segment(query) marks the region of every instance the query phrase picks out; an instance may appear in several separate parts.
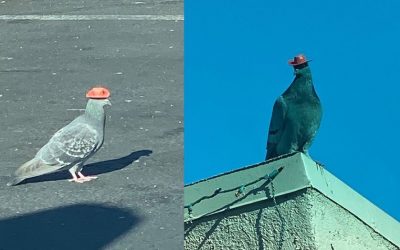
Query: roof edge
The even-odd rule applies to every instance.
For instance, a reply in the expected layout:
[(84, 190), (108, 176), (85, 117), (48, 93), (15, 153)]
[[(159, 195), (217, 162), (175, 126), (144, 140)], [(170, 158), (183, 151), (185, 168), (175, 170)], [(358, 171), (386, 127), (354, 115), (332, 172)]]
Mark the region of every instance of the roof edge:
[(291, 193), (310, 187), (321, 193), (326, 197), (346, 210), (396, 246), (400, 246), (400, 238), (396, 237), (400, 234), (400, 223), (362, 196), (321, 166), (307, 156), (301, 153), (294, 153), (264, 162), (259, 163), (211, 177), (185, 186), (184, 189), (185, 211), (185, 222), (191, 221), (237, 208)]

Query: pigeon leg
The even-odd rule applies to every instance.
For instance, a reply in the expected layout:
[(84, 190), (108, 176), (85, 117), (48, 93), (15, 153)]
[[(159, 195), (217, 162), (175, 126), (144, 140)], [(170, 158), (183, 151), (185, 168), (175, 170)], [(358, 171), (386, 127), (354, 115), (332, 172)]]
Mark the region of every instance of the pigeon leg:
[(99, 178), (96, 176), (85, 176), (80, 172), (78, 172), (79, 178), (80, 176), (79, 180), (88, 181)]
[(84, 180), (82, 180), (77, 177), (75, 173), (75, 172), (70, 170), (69, 172), (70, 172), (73, 178), (74, 179), (69, 179), (70, 182), (82, 183), (86, 181)]

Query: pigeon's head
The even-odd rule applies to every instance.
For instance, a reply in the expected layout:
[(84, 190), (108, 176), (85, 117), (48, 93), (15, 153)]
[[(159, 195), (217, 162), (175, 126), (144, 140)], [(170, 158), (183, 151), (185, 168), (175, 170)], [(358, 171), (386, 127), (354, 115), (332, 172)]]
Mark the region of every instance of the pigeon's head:
[(96, 103), (104, 107), (105, 106), (112, 106), (112, 105), (109, 99), (93, 99), (97, 102)]
[(110, 90), (105, 87), (93, 87), (86, 93), (86, 97), (90, 99), (90, 100), (94, 100), (99, 104), (102, 106), (111, 106), (111, 103), (109, 99), (110, 95)]
[(300, 69), (301, 69), (308, 66), (308, 62), (311, 61), (306, 59), (305, 55), (301, 54), (298, 55), (294, 57), (295, 58), (289, 60), (288, 63), (288, 64), (293, 66), (295, 70)]

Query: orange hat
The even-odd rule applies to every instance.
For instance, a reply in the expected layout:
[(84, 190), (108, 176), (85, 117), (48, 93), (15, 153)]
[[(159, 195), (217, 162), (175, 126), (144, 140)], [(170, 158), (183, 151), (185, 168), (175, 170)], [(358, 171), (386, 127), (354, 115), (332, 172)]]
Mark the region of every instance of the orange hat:
[(305, 56), (302, 54), (298, 54), (300, 55), (295, 56), (293, 60), (289, 60), (288, 62), (290, 65), (295, 66), (303, 64), (308, 62), (312, 60), (307, 60)]
[(106, 99), (110, 97), (110, 92), (107, 88), (103, 87), (93, 87), (86, 93), (86, 97), (92, 99)]

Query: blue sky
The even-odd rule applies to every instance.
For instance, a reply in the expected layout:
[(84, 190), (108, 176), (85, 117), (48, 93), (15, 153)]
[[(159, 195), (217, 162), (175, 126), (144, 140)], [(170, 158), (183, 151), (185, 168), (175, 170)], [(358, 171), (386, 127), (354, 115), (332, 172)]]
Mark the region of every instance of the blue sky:
[(268, 126), (274, 101), (289, 85), (293, 78), (293, 71), (286, 61), (299, 53), (303, 53), (309, 58), (315, 87), (323, 105), (324, 113), (320, 130), (310, 150), (311, 157), (325, 164), (326, 169), (395, 218), (400, 221), (399, 190), (400, 165), (399, 161), (400, 121), (400, 30), (399, 1), (240, 1), (234, 0), (204, 1), (185, 0), (185, 184), (264, 160)]

